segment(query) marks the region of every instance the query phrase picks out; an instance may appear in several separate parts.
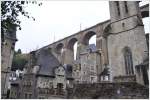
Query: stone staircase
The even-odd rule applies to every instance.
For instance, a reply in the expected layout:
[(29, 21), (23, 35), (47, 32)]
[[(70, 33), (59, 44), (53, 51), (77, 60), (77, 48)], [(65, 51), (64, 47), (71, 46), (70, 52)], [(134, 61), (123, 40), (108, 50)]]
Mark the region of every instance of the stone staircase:
[(149, 97), (149, 88), (146, 87), (139, 84), (135, 82), (120, 82), (110, 83), (106, 82), (108, 83), (101, 83), (85, 84), (75, 84), (73, 89), (68, 89), (68, 94), (67, 98), (80, 99), (97, 99), (95, 98), (104, 99), (148, 99)]

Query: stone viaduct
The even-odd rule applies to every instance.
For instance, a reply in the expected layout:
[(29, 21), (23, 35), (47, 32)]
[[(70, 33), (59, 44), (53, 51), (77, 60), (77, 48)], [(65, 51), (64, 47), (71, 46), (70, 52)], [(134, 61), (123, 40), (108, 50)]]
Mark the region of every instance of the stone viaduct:
[[(79, 55), (89, 44), (89, 39), (94, 35), (96, 35), (96, 43), (97, 53), (101, 55), (96, 56), (98, 57), (96, 58), (100, 58), (102, 62), (101, 61), (102, 65), (104, 65), (108, 63), (107, 54), (107, 48), (105, 39), (104, 35), (105, 33), (105, 29), (106, 31), (108, 27), (106, 27), (110, 24), (110, 20), (106, 20), (106, 21), (99, 23), (93, 26), (81, 31), (74, 34), (70, 36), (64, 38), (46, 46), (39, 49), (38, 51), (41, 49), (48, 49), (52, 50), (54, 54), (62, 64), (72, 64), (74, 60), (74, 52), (73, 48), (75, 43), (77, 42), (77, 60), (79, 59)], [(140, 7), (142, 18), (148, 17), (149, 15), (149, 4), (143, 5), (145, 6)], [(100, 63), (99, 60), (98, 63)]]
[[(80, 59), (80, 54), (86, 50), (86, 49), (89, 45), (89, 39), (94, 35), (96, 35), (96, 51), (93, 52), (96, 53), (96, 64), (97, 70), (96, 68), (98, 78), (102, 78), (100, 77), (99, 77), (103, 70), (110, 65), (111, 71), (110, 75), (114, 82), (117, 80), (125, 82), (130, 81), (135, 81), (135, 79), (137, 79), (136, 81), (141, 84), (145, 83), (145, 86), (148, 82), (146, 83), (149, 77), (145, 73), (149, 74), (148, 71), (149, 71), (149, 67), (144, 65), (145, 70), (143, 70), (143, 66), (141, 65), (144, 61), (145, 50), (147, 53), (147, 47), (146, 43), (145, 34), (142, 21), (141, 22), (141, 18), (149, 17), (149, 6), (148, 4), (143, 6), (139, 8), (138, 2), (130, 2), (112, 1), (108, 4), (110, 4), (110, 19), (83, 30), (76, 33), (72, 35), (48, 45), (39, 49), (34, 52), (38, 54), (44, 49), (51, 51), (53, 54), (59, 61), (62, 65), (67, 64), (69, 64), (73, 65), (75, 60), (74, 59), (74, 44), (77, 43), (77, 48), (76, 61), (79, 61), (79, 63), (82, 63)], [(7, 62), (12, 62), (11, 53), (7, 53), (4, 49), (4, 53), (7, 58), (3, 65), (7, 64), (5, 65), (7, 66), (2, 66), (2, 77), (1, 79), (5, 81), (3, 82), (2, 83), (3, 91), (2, 95), (6, 95), (7, 89), (3, 88), (8, 87), (8, 83), (9, 77), (8, 78), (9, 71), (9, 67)], [(29, 64), (29, 73), (26, 75), (29, 77), (24, 81), (31, 82), (36, 79), (30, 73), (32, 71), (30, 65), (32, 66), (32, 63), (34, 63), (34, 59), (33, 57), (33, 61), (31, 57), (31, 64)], [(12, 43), (12, 41), (8, 39), (10, 46), (7, 46), (8, 50), (10, 50), (10, 49), (14, 43)], [(35, 83), (34, 81), (31, 86), (31, 87), (35, 86), (36, 81)], [(49, 57), (50, 59), (45, 58), (43, 60), (47, 59), (48, 61), (52, 59), (54, 59)], [(25, 91), (31, 93), (30, 88), (29, 91)], [(123, 34), (117, 34), (119, 33), (125, 33)], [(96, 81), (100, 82), (99, 79)], [(25, 89), (27, 89), (28, 90), (29, 89), (25, 87)], [(139, 66), (137, 69), (137, 65)], [(42, 81), (44, 84), (46, 83)], [(32, 52), (31, 55), (32, 57)], [(133, 55), (133, 60), (132, 58)], [(7, 69), (6, 71), (4, 70)], [(144, 77), (147, 76), (146, 78)]]

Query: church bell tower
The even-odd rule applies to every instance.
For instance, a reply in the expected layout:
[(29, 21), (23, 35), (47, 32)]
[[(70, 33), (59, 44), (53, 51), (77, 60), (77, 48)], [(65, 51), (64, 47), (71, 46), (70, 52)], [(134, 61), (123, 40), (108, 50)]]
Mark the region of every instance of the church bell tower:
[(138, 74), (136, 69), (135, 66), (143, 62), (145, 54), (145, 51), (147, 51), (146, 39), (145, 37), (144, 26), (142, 20), (141, 12), (140, 11), (139, 2), (135, 1), (110, 1), (109, 3), (110, 13), (110, 17), (111, 19), (107, 33), (107, 40), (109, 61), (109, 65), (111, 69), (112, 80), (120, 79), (119, 78), (119, 77), (127, 81), (126, 77), (128, 77), (134, 80), (131, 81), (137, 80), (140, 84), (141, 81)]

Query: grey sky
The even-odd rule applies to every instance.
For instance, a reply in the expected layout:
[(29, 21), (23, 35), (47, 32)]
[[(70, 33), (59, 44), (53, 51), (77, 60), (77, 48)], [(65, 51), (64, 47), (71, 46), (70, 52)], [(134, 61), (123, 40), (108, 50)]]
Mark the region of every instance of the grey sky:
[[(22, 21), (21, 25), (22, 29), (21, 31), (17, 31), (17, 37), (19, 41), (16, 44), (16, 48), (15, 46), (16, 51), (19, 48), (25, 53), (29, 52), (35, 49), (40, 48), (56, 41), (79, 31), (80, 29), (80, 25), (81, 23), (81, 28), (82, 30), (89, 27), (106, 20), (110, 18), (109, 11), (109, 6), (108, 1), (42, 1), (43, 5), (39, 7), (36, 5), (27, 5), (29, 6), (25, 9), (30, 13), (31, 16), (35, 17), (36, 21), (32, 21), (32, 19), (28, 19), (22, 16), (19, 17)], [(150, 32), (148, 25), (150, 26), (150, 24), (148, 20), (148, 18), (144, 19), (145, 24), (147, 25), (146, 32)]]

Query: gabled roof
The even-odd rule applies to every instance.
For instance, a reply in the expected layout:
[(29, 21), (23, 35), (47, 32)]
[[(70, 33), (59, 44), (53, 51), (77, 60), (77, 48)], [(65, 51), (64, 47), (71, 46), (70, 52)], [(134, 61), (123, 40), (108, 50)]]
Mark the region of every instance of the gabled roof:
[(40, 67), (40, 71), (39, 69), (38, 75), (54, 76), (55, 76), (54, 71), (55, 68), (60, 65), (59, 61), (57, 59), (50, 51), (42, 49), (41, 51), (40, 49), (40, 51), (37, 58), (37, 65), (41, 66)]

